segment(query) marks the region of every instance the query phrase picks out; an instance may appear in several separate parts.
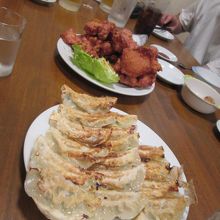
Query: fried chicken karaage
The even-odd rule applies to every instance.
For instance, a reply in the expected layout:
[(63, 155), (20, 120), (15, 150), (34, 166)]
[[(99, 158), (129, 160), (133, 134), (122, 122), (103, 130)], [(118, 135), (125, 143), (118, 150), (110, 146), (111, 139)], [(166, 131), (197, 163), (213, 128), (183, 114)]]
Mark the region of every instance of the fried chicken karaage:
[(92, 36), (97, 36), (100, 40), (104, 41), (108, 38), (110, 33), (116, 28), (115, 24), (112, 23), (105, 20), (106, 21), (101, 21), (96, 19), (86, 23), (85, 27), (84, 25), (84, 30), (87, 35)]
[(161, 70), (161, 66), (160, 65), (157, 61), (157, 55), (158, 53), (156, 48), (152, 47), (139, 47), (135, 49), (133, 49), (127, 48), (123, 50), (122, 56), (121, 57), (113, 67), (120, 76), (120, 82), (124, 84), (128, 85), (132, 87), (145, 87), (149, 86), (153, 84), (155, 80), (156, 73)]
[(89, 54), (95, 57), (99, 57), (97, 51), (97, 49), (92, 42), (86, 36), (82, 35), (76, 34), (72, 28), (68, 30), (61, 34), (61, 37), (65, 43), (71, 46), (75, 44), (80, 45), (84, 51), (85, 51)]
[(72, 28), (60, 35), (66, 44), (71, 45), (76, 44), (81, 45), (82, 49), (94, 57), (105, 57), (107, 61), (111, 63), (115, 71), (119, 74), (120, 78), (120, 82), (128, 86), (133, 87), (138, 87), (143, 88), (152, 85), (155, 81), (157, 72), (161, 70), (161, 67), (157, 60), (158, 51), (155, 47), (138, 46), (136, 42), (132, 38), (132, 32), (125, 28), (120, 28), (116, 27), (113, 23), (106, 21), (93, 20), (87, 23), (84, 28), (85, 34), (81, 35), (76, 34)]
[(138, 47), (137, 43), (133, 40), (132, 36), (132, 32), (130, 30), (123, 28), (124, 29), (116, 28), (112, 31), (112, 36), (111, 40), (114, 51), (120, 54), (123, 52), (123, 49), (128, 48), (134, 49)]

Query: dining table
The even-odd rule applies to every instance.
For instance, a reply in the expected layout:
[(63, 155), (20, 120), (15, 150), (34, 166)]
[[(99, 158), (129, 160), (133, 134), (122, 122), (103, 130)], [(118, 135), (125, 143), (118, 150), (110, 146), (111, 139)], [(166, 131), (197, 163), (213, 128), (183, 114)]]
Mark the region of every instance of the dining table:
[[(0, 220), (32, 220), (47, 219), (40, 212), (32, 199), (25, 193), (24, 184), (26, 173), (23, 156), (24, 141), (29, 127), (38, 115), (47, 109), (61, 102), (60, 93), (61, 86), (65, 84), (77, 92), (89, 94), (95, 96), (113, 96), (118, 98), (116, 108), (128, 113), (137, 115), (139, 120), (152, 129), (169, 147), (175, 155), (182, 166), (186, 177), (188, 181), (193, 180), (198, 202), (190, 206), (188, 220), (205, 220), (209, 218), (215, 213), (220, 211), (220, 136), (215, 124), (220, 117), (220, 111), (210, 114), (202, 114), (190, 108), (181, 97), (181, 86), (171, 85), (159, 79), (156, 80), (154, 89), (151, 93), (141, 96), (129, 96), (112, 92), (93, 84), (78, 74), (67, 65), (60, 56), (57, 50), (57, 43), (61, 33), (72, 27), (76, 33), (84, 33), (84, 24), (93, 19), (107, 20), (108, 14), (100, 9), (98, 1), (90, 0), (84, 0), (78, 12), (71, 12), (61, 7), (58, 3), (47, 3), (35, 0), (0, 0), (0, 7), (7, 7), (17, 12), (25, 17), (27, 22), (22, 38), (20, 46), (12, 74), (6, 77), (0, 77), (0, 208)], [(180, 62), (187, 66), (200, 65), (184, 47), (176, 36), (174, 40), (166, 41), (151, 35), (145, 45), (157, 44), (166, 48), (174, 53)], [(125, 27), (133, 31), (136, 19), (129, 19)], [(179, 69), (185, 74), (194, 74), (189, 70)]]

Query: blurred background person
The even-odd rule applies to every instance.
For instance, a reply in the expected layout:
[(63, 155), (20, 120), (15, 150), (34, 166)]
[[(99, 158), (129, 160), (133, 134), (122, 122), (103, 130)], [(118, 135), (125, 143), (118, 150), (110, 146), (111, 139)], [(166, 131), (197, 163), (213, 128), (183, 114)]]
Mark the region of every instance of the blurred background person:
[(198, 0), (187, 8), (183, 9), (180, 13), (176, 15), (166, 14), (163, 15), (160, 21), (160, 25), (165, 26), (174, 34), (178, 34), (184, 32), (188, 32), (190, 33), (184, 43), (185, 46), (202, 66), (208, 67), (211, 71), (217, 73), (220, 77), (220, 0)]

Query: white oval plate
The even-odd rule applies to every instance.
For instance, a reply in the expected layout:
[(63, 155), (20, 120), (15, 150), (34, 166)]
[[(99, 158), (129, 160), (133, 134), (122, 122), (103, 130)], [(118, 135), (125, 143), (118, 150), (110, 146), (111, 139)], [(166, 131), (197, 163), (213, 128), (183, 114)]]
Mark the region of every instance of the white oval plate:
[[(23, 151), (24, 164), (27, 172), (28, 169), (28, 164), (33, 146), (35, 141), (39, 135), (44, 135), (49, 128), (49, 118), (52, 112), (57, 111), (58, 107), (58, 105), (56, 105), (48, 109), (43, 112), (33, 121), (26, 134)], [(159, 146), (163, 146), (165, 155), (165, 157), (170, 164), (172, 166), (176, 166), (180, 167), (180, 163), (179, 162), (174, 154), (165, 142), (150, 128), (146, 125), (140, 121), (138, 119), (137, 125), (137, 129), (139, 133), (140, 137), (140, 144), (144, 145)], [(188, 215), (189, 209), (188, 207), (184, 210), (184, 214), (182, 220), (186, 220)], [(113, 107), (111, 111), (116, 112), (123, 115), (128, 113), (126, 113)], [(186, 177), (183, 173), (182, 179), (186, 181)], [(184, 193), (184, 191), (180, 189), (180, 193)]]
[(152, 33), (153, 35), (160, 38), (160, 39), (167, 40), (173, 40), (174, 39), (174, 35), (169, 32), (170, 31), (158, 29), (154, 29)]
[(158, 77), (164, 81), (170, 84), (179, 85), (183, 85), (184, 83), (184, 74), (177, 68), (173, 65), (161, 59), (158, 59), (158, 61), (161, 65), (162, 67), (162, 71), (159, 71), (157, 74)]
[(150, 93), (154, 90), (155, 86), (155, 83), (151, 86), (144, 88), (132, 88), (125, 85), (119, 83), (107, 84), (101, 82), (97, 80), (93, 77), (73, 64), (71, 60), (73, 52), (72, 48), (68, 45), (64, 43), (64, 41), (60, 38), (57, 43), (57, 48), (58, 52), (66, 64), (73, 70), (78, 74), (87, 80), (100, 87), (113, 92), (116, 93), (131, 96), (142, 96), (146, 95)]
[[(172, 53), (172, 52), (165, 48), (159, 45), (155, 44), (151, 44), (150, 46), (156, 47), (158, 51), (159, 52), (158, 57), (159, 57), (165, 60), (172, 62), (177, 62), (178, 60), (178, 59), (175, 54)], [(163, 54), (164, 54), (168, 57), (166, 57), (162, 55)], [(161, 55), (160, 53), (161, 53), (162, 53)]]
[(199, 77), (197, 78), (203, 79), (201, 80), (205, 81), (215, 88), (219, 93), (220, 91), (220, 76), (208, 69), (200, 66), (193, 66), (192, 69), (194, 73)]

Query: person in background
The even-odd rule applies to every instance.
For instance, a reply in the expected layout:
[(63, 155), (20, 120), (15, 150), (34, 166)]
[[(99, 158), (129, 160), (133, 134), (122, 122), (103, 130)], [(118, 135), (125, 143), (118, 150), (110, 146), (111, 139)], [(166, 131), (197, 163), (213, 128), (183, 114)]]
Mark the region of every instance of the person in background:
[(174, 15), (164, 14), (160, 21), (160, 25), (164, 26), (174, 34), (178, 34), (182, 32), (190, 32), (184, 44), (185, 46), (197, 60), (200, 64), (204, 66), (209, 68), (213, 72), (214, 72), (220, 76), (220, 0), (198, 0), (187, 8), (182, 10), (178, 15)]

